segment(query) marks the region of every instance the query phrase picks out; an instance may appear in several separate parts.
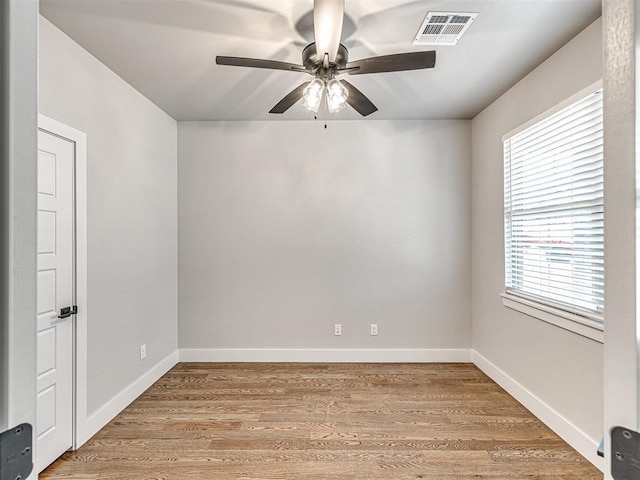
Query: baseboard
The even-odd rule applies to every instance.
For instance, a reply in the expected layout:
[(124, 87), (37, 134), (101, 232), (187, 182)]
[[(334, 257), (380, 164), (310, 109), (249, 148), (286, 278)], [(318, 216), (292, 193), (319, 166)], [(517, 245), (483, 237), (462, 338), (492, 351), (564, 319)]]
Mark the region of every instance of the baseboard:
[(87, 418), (84, 428), (81, 429), (83, 433), (77, 444), (78, 448), (94, 435), (160, 378), (169, 370), (178, 363), (178, 352), (174, 351), (129, 385), (115, 396), (98, 410)]
[(589, 437), (582, 431), (568, 420), (510, 376), (475, 350), (471, 350), (471, 358), (473, 363), (550, 428), (584, 457), (603, 472), (605, 467), (603, 459), (597, 455), (598, 443)]
[(466, 349), (179, 349), (179, 358), (181, 362), (281, 362), (304, 363), (328, 363), (332, 362), (343, 363), (361, 362), (366, 363), (423, 363), (446, 362), (470, 362), (470, 351)]

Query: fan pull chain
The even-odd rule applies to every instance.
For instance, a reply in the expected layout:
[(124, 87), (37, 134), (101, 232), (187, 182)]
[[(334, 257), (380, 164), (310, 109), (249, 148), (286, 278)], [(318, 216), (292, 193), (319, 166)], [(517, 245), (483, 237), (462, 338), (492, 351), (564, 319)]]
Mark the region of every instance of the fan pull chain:
[[(324, 124), (324, 128), (327, 129), (327, 121), (325, 120)], [(314, 115), (314, 120), (318, 120), (318, 119), (317, 115)]]

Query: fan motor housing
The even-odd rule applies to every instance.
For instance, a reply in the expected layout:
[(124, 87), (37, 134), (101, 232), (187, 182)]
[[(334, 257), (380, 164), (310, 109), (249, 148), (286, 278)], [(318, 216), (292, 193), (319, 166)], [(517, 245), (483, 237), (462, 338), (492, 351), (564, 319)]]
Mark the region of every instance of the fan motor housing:
[[(305, 67), (309, 69), (314, 69), (323, 64), (323, 58), (319, 58), (316, 48), (315, 42), (305, 47), (302, 53), (302, 62)], [(348, 62), (348, 49), (340, 43), (336, 57), (335, 62), (332, 62), (331, 66), (333, 70), (344, 68)]]

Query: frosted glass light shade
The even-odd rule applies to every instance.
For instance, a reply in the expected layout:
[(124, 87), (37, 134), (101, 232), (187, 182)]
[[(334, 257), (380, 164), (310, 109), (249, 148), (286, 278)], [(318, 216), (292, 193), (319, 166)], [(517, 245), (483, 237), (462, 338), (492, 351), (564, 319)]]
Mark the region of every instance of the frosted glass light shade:
[(327, 106), (330, 113), (335, 113), (339, 111), (345, 107), (348, 96), (348, 92), (346, 88), (340, 83), (340, 81), (334, 78), (327, 83)]
[(304, 106), (309, 110), (313, 112), (317, 113), (322, 99), (322, 95), (325, 87), (324, 81), (316, 77), (303, 91)]

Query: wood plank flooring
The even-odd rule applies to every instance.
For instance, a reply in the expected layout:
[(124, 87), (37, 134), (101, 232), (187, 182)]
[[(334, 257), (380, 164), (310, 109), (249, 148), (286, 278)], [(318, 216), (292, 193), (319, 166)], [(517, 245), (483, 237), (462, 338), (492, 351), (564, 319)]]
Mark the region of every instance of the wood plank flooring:
[(463, 480), (477, 479), (582, 480), (602, 479), (602, 474), (472, 364), (236, 364), (182, 363), (173, 368), (78, 451), (68, 453), (41, 474), (40, 479), (109, 480), (232, 480), (330, 479), (361, 480), (398, 479)]

